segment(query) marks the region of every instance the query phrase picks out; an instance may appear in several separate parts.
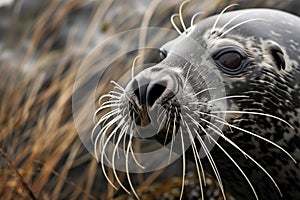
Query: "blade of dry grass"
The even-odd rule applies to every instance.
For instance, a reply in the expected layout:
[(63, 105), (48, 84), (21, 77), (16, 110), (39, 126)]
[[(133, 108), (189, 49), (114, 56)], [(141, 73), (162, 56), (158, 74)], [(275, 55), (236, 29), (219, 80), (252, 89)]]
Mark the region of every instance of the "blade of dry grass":
[(21, 174), (18, 171), (9, 157), (0, 147), (0, 153), (2, 157), (6, 160), (13, 173), (16, 175), (23, 188), (27, 193), (29, 197), (33, 200), (37, 200), (36, 196), (35, 195), (28, 184), (26, 182), (23, 178)]

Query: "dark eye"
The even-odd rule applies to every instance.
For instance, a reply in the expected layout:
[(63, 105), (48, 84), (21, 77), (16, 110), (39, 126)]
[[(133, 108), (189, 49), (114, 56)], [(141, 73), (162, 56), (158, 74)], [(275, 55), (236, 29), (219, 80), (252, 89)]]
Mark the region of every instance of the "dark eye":
[(160, 61), (164, 60), (166, 58), (167, 54), (168, 53), (164, 50), (160, 50), (159, 57), (160, 55)]
[(245, 59), (246, 57), (244, 53), (239, 49), (235, 47), (227, 47), (220, 50), (213, 55), (213, 58), (215, 62), (221, 70), (228, 74), (233, 75), (238, 74), (244, 68), (245, 64)]

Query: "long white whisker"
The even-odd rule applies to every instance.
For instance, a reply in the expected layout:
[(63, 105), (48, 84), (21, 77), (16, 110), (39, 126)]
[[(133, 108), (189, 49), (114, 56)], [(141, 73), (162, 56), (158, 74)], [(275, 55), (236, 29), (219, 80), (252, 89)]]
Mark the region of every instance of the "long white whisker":
[(108, 108), (115, 107), (119, 107), (117, 106), (121, 105), (121, 103), (116, 103), (118, 104), (110, 104), (112, 105), (108, 104), (100, 107), (95, 111), (98, 113), (103, 110)]
[(208, 101), (208, 104), (210, 104), (210, 103), (219, 101), (227, 99), (240, 98), (249, 98), (249, 96), (243, 95), (232, 95), (234, 96), (229, 96), (213, 99)]
[(271, 144), (282, 151), (292, 159), (294, 163), (298, 163), (297, 162), (293, 157), (293, 156), (280, 146), (272, 141), (265, 138), (261, 136), (250, 131), (248, 131), (244, 129), (228, 123), (223, 122), (217, 119), (216, 118), (216, 122), (218, 122), (231, 127), (233, 128), (249, 134), (262, 140), (266, 141), (266, 142)]
[[(226, 199), (226, 197), (223, 186), (220, 175), (218, 171), (217, 167), (209, 151), (206, 146), (197, 130), (194, 129), (197, 138), (204, 150), (208, 158), (213, 170), (215, 174), (221, 190), (222, 192), (223, 198)], [(200, 123), (196, 121), (193, 117), (188, 114), (186, 115), (191, 119), (192, 123), (193, 123), (198, 127), (207, 135), (209, 135), (208, 133)], [(208, 139), (210, 139), (209, 137)]]
[(224, 12), (230, 8), (231, 7), (239, 5), (237, 4), (232, 4), (224, 8), (218, 16), (211, 30), (211, 32), (212, 34), (215, 30), (218, 23)]
[(171, 160), (171, 156), (173, 151), (173, 146), (175, 141), (176, 127), (176, 122), (174, 119), (173, 124), (173, 128), (172, 135), (171, 146), (169, 155), (168, 164), (169, 164)]
[(225, 154), (233, 163), (238, 169), (244, 177), (248, 183), (252, 190), (257, 200), (259, 199), (255, 190), (252, 184), (245, 173), (244, 172), (236, 162), (228, 153), (223, 147), (219, 144), (218, 143), (214, 138), (209, 135), (209, 136), (214, 143), (222, 150)]
[(220, 33), (232, 22), (239, 17), (248, 13), (250, 12), (243, 12), (243, 13), (236, 16), (230, 19), (219, 31)]
[(180, 196), (180, 200), (181, 200), (183, 195), (184, 189), (185, 176), (186, 168), (186, 161), (184, 149), (185, 149), (184, 146), (184, 142), (182, 130), (180, 127), (181, 140), (182, 150), (183, 167), (182, 174), (182, 184)]
[(222, 37), (234, 29), (244, 24), (255, 21), (266, 21), (266, 20), (261, 18), (257, 18), (255, 19), (250, 19), (243, 22), (239, 23), (232, 27), (227, 30), (220, 35), (220, 37)]
[(105, 98), (118, 99), (119, 99), (121, 95), (118, 96), (110, 93), (105, 93), (107, 94), (104, 94), (100, 97), (98, 102), (99, 104), (100, 105), (101, 105), (101, 101)]
[(203, 13), (205, 12), (201, 11), (196, 13), (192, 16), (190, 24), (191, 27), (194, 26), (194, 22), (195, 18), (201, 14), (205, 14)]
[[(92, 130), (91, 139), (91, 140), (94, 144), (94, 138), (93, 140), (95, 133), (96, 129), (98, 128), (103, 121), (102, 118), (94, 125), (94, 126)], [(118, 112), (116, 111), (111, 111), (110, 113), (106, 114), (108, 116), (104, 117), (105, 119), (107, 117), (107, 119), (116, 114), (116, 116)]]
[[(107, 139), (106, 137), (106, 142), (103, 146), (103, 150), (104, 152), (102, 152), (101, 157), (101, 167), (104, 175), (107, 180), (112, 187), (117, 190), (117, 188), (112, 182), (109, 178), (105, 170), (104, 165), (104, 158), (105, 150), (106, 146), (111, 138), (113, 137), (113, 134), (111, 134)], [(97, 145), (95, 143), (95, 154), (96, 158), (98, 161), (99, 163), (98, 156), (96, 148)], [(125, 188), (123, 189), (129, 194), (131, 193)], [(105, 135), (101, 136), (104, 138)], [(122, 183), (121, 186), (122, 188)]]
[(102, 104), (101, 104), (100, 108), (101, 106), (110, 105), (116, 105), (120, 104), (120, 99), (114, 99), (116, 100), (111, 99), (107, 101)]
[(167, 113), (166, 109), (165, 109), (161, 111), (161, 108), (164, 108), (162, 107), (160, 107), (159, 111), (160, 113), (157, 118), (157, 123), (158, 121), (162, 121), (161, 118), (163, 116), (164, 116), (163, 120), (166, 116), (166, 111)]
[(259, 115), (268, 117), (276, 119), (284, 123), (293, 129), (294, 129), (294, 127), (286, 121), (280, 118), (270, 114), (256, 112), (250, 111), (212, 111), (211, 113), (217, 114), (220, 113), (237, 114), (248, 114)]
[(127, 125), (124, 131), (121, 132), (119, 138), (118, 136), (118, 141), (116, 143), (113, 151), (112, 160), (112, 165), (113, 173), (119, 185), (128, 193), (130, 193), (126, 188), (121, 182), (119, 179), (119, 178), (115, 169), (115, 155), (117, 151), (119, 144), (123, 136), (126, 132), (127, 129), (128, 131), (129, 125)]
[[(112, 162), (110, 163), (110, 162), (107, 158), (106, 156), (106, 160), (107, 159), (112, 167), (114, 175), (118, 183), (124, 190), (125, 191), (129, 194), (131, 193), (126, 189), (126, 188), (121, 182), (119, 179), (115, 169), (114, 154), (115, 150), (113, 150)], [(106, 138), (105, 145), (104, 143), (103, 149), (105, 152), (106, 147), (111, 139), (112, 137), (113, 136), (114, 136), (116, 131), (119, 127), (123, 125), (124, 120), (122, 119), (119, 124), (109, 136), (110, 137)], [(104, 158), (105, 154), (106, 155), (104, 151), (101, 155), (101, 161), (103, 164)], [(114, 148), (114, 149), (118, 148), (118, 144), (116, 144)], [(121, 138), (121, 135), (118, 140), (118, 142)]]
[(169, 113), (166, 113), (161, 121), (159, 125), (158, 130), (162, 130), (161, 129), (165, 123), (166, 124), (169, 120)]
[[(166, 145), (168, 137), (168, 135), (171, 123), (170, 125), (170, 117), (168, 117), (168, 119), (166, 123), (164, 124), (167, 124), (167, 128), (168, 126), (165, 137), (164, 146)], [(174, 118), (176, 119), (176, 113)], [(159, 127), (161, 127), (162, 123), (161, 123)], [(157, 129), (160, 130), (161, 130), (161, 128)]]
[(275, 181), (271, 175), (265, 170), (263, 166), (260, 165), (257, 161), (244, 151), (228, 138), (222, 134), (220, 134), (217, 130), (212, 127), (208, 125), (207, 127), (214, 131), (217, 134), (224, 139), (234, 147), (239, 150), (239, 151), (245, 155), (254, 163), (268, 176), (275, 186), (280, 194), (281, 198), (282, 196), (282, 194), (280, 189)]
[[(185, 89), (187, 85), (187, 83), (190, 77), (190, 71), (192, 66), (191, 64), (187, 72), (184, 84), (183, 85), (183, 89)], [(187, 64), (189, 63), (185, 63), (185, 67)]]
[(196, 96), (204, 92), (211, 90), (216, 90), (218, 88), (206, 88), (208, 89), (204, 89), (196, 93), (195, 96)]
[[(196, 166), (197, 172), (199, 183), (201, 194), (201, 199), (204, 200), (204, 195), (202, 183), (201, 173), (202, 171), (203, 177), (203, 182), (205, 182), (205, 176), (203, 168), (201, 161), (201, 160), (198, 153), (197, 152), (196, 154), (197, 150), (194, 140), (193, 136), (189, 127), (187, 123), (185, 122), (187, 129), (187, 130), (189, 134), (190, 141), (192, 145), (192, 149), (195, 160), (195, 164)], [(201, 172), (198, 165), (198, 164), (199, 163), (201, 170)]]
[[(117, 116), (116, 118), (112, 120), (103, 127), (99, 132), (99, 133), (96, 138), (95, 141), (94, 151), (96, 159), (99, 161), (98, 158), (97, 148), (99, 140), (100, 142), (104, 139), (105, 135), (105, 134), (110, 127), (115, 123), (123, 117), (121, 116)], [(114, 134), (111, 134), (110, 133), (109, 138), (113, 137)], [(106, 157), (106, 155), (105, 150), (104, 153), (101, 155), (105, 154)], [(99, 149), (101, 146), (102, 145), (99, 145)], [(109, 159), (106, 160), (109, 162)], [(105, 149), (104, 146), (103, 149)], [(101, 136), (101, 140), (100, 138)]]
[(185, 1), (182, 3), (181, 4), (179, 10), (179, 15), (180, 21), (184, 30), (184, 32), (187, 30), (185, 24), (183, 20), (182, 12), (183, 6), (187, 3), (191, 1), (188, 0), (186, 1)]
[(109, 82), (113, 83), (116, 87), (116, 88), (120, 89), (122, 92), (126, 92), (124, 88), (116, 82), (112, 80), (112, 81)]
[[(203, 148), (203, 149), (207, 156), (216, 177), (219, 184), (220, 189), (222, 193), (222, 195), (224, 199), (225, 200), (226, 200), (226, 197), (224, 189), (220, 175), (216, 165), (213, 159), (211, 154), (210, 153), (201, 137), (197, 131), (196, 134), (197, 132), (196, 136), (198, 140)], [(208, 135), (207, 131), (199, 124), (198, 124), (202, 130), (203, 131)], [(195, 128), (194, 131), (196, 131)]]
[[(225, 194), (224, 189), (221, 178), (216, 165), (210, 153), (201, 137), (197, 130), (194, 129), (197, 138), (203, 148), (203, 149), (207, 156), (213, 170), (216, 176), (218, 182), (224, 199), (226, 199), (226, 195)], [(193, 123), (198, 127), (207, 135), (208, 135), (207, 131), (205, 130), (203, 126), (189, 115), (188, 115), (192, 120)]]
[[(203, 112), (199, 111), (195, 111), (196, 113), (208, 116), (215, 118), (227, 123), (227, 121), (223, 119), (223, 118), (216, 115)], [(229, 127), (231, 132), (233, 132), (231, 127)]]
[(134, 58), (131, 70), (131, 78), (133, 81), (134, 75), (134, 70), (136, 62), (139, 57), (141, 57), (141, 55), (139, 55)]
[(171, 21), (171, 23), (176, 31), (181, 35), (183, 34), (177, 26), (175, 22), (174, 21), (174, 17), (179, 17), (179, 14), (173, 14), (170, 19)]
[(112, 110), (108, 112), (101, 117), (95, 125), (94, 128), (95, 128), (100, 125), (100, 124), (104, 122), (111, 117), (115, 115), (119, 115), (120, 113), (120, 111), (118, 110)]
[(137, 159), (136, 158), (134, 154), (134, 152), (132, 146), (133, 145), (130, 146), (131, 154), (135, 162), (140, 168), (145, 169), (145, 167), (141, 165)]
[(139, 197), (135, 190), (131, 181), (131, 178), (129, 172), (129, 156), (130, 146), (132, 145), (132, 141), (133, 133), (130, 133), (130, 136), (127, 149), (126, 152), (126, 160), (125, 158), (126, 162), (125, 160), (126, 165), (125, 163), (126, 167), (126, 174), (128, 182), (133, 193), (135, 197), (139, 200), (141, 199)]
[(123, 96), (121, 95), (124, 94), (113, 90), (108, 93), (117, 97)]

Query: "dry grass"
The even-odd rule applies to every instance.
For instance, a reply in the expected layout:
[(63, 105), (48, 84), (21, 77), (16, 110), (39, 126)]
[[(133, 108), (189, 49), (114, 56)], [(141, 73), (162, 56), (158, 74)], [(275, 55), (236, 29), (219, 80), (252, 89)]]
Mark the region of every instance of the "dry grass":
[[(131, 13), (126, 10), (118, 10), (119, 14), (107, 15), (119, 2), (107, 0), (103, 1), (93, 7), (87, 30), (80, 38), (73, 37), (70, 31), (65, 43), (61, 48), (56, 46), (58, 35), (65, 24), (65, 20), (73, 13), (82, 7), (82, 0), (48, 0), (26, 18), (15, 22), (12, 32), (7, 42), (12, 52), (12, 57), (7, 60), (0, 61), (0, 148), (0, 199), (71, 199), (111, 199), (115, 192), (105, 181), (94, 158), (87, 152), (78, 137), (72, 116), (71, 100), (73, 92), (73, 86), (77, 70), (86, 54), (86, 50), (91, 44), (94, 34), (99, 33), (110, 36), (115, 33), (137, 27), (158, 26), (171, 28), (168, 17), (177, 10), (180, 1), (176, 1), (172, 4), (157, 0), (152, 1), (146, 13)], [(161, 171), (152, 174), (145, 178), (141, 175), (137, 177), (137, 191), (144, 191), (160, 175)], [(187, 7), (185, 12), (188, 18), (198, 11), (198, 2), (194, 1), (191, 6)], [(221, 8), (229, 3), (222, 1), (216, 1), (209, 7), (205, 7), (206, 11), (210, 10), (207, 14), (216, 12), (216, 3)], [(116, 64), (128, 65), (133, 59), (128, 59)], [(105, 84), (99, 86), (99, 93), (105, 92)], [(143, 45), (143, 38), (139, 43)], [(22, 23), (27, 25), (21, 27)], [(109, 172), (110, 177), (113, 173)]]
[[(12, 49), (13, 57), (9, 60), (1, 61), (0, 70), (2, 80), (0, 84), (1, 99), (0, 118), (0, 133), (1, 155), (5, 158), (0, 160), (0, 181), (5, 184), (0, 184), (0, 199), (61, 199), (65, 198), (72, 199), (111, 199), (114, 193), (111, 187), (106, 184), (94, 158), (85, 150), (78, 137), (72, 116), (71, 99), (73, 92), (73, 86), (77, 70), (86, 53), (84, 49), (88, 47), (92, 39), (93, 34), (100, 31), (106, 23), (105, 34), (111, 34), (139, 26), (142, 18), (131, 15), (126, 20), (117, 15), (118, 19), (105, 20), (105, 15), (115, 2), (105, 1), (94, 7), (92, 16), (86, 34), (82, 36), (80, 42), (74, 38), (68, 37), (64, 47), (55, 50), (54, 46), (65, 19), (82, 6), (81, 1), (75, 0), (61, 1), (46, 1), (33, 15), (25, 28), (21, 30), (21, 37), (16, 41), (9, 42), (17, 47)], [(75, 46), (78, 51), (72, 51)], [(152, 182), (153, 177), (147, 181)], [(115, 25), (109, 25), (113, 21)]]

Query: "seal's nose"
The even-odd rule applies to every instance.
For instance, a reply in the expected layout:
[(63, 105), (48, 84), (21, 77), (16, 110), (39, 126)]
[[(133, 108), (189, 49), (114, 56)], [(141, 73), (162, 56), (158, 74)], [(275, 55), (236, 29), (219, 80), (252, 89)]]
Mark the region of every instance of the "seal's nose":
[(159, 108), (154, 105), (163, 105), (173, 98), (178, 92), (181, 84), (180, 79), (175, 73), (171, 74), (167, 71), (162, 70), (157, 68), (153, 69), (149, 68), (140, 73), (133, 78), (127, 85), (125, 89), (128, 97), (134, 110), (131, 116), (138, 126), (145, 126), (152, 122), (149, 115), (157, 109), (154, 108)]
[(142, 107), (148, 107), (148, 108), (152, 107), (155, 102), (160, 98), (166, 89), (167, 87), (167, 81), (165, 80), (147, 80), (143, 79), (143, 81), (134, 80), (133, 83), (134, 91), (134, 95), (137, 97), (139, 105)]
[(149, 124), (151, 120), (149, 116), (149, 110), (154, 104), (162, 95), (166, 89), (167, 87), (167, 81), (165, 80), (152, 80), (144, 78), (142, 79), (134, 79), (131, 84), (131, 91), (133, 92), (132, 95), (129, 95), (131, 98), (135, 103), (135, 113), (133, 117), (137, 125), (141, 126), (145, 126)]

